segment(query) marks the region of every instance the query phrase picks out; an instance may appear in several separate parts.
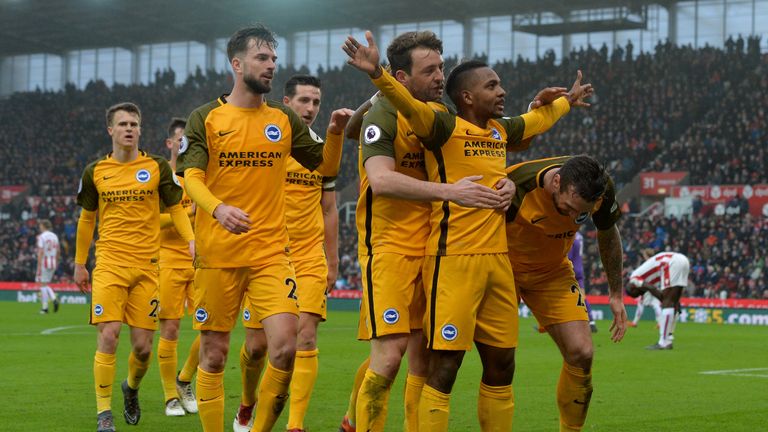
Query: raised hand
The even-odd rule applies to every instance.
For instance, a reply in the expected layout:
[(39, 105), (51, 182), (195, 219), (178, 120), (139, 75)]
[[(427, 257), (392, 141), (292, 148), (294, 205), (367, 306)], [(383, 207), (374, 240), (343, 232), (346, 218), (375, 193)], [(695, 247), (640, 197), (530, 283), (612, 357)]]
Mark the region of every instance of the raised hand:
[(346, 108), (342, 108), (336, 110), (332, 112), (331, 117), (329, 124), (328, 129), (331, 133), (338, 134), (342, 134), (347, 124), (354, 113), (354, 111), (350, 109)]
[(545, 105), (551, 104), (552, 102), (561, 97), (568, 95), (566, 87), (549, 87), (541, 90), (534, 98), (531, 104), (531, 109), (535, 109)]
[(348, 36), (346, 41), (342, 46), (342, 50), (349, 56), (348, 64), (370, 75), (371, 77), (376, 78), (381, 75), (382, 71), (380, 64), (380, 56), (378, 48), (370, 31), (366, 31), (365, 34), (368, 46), (361, 45), (353, 36)]
[(571, 106), (586, 107), (592, 106), (590, 104), (584, 101), (584, 99), (590, 97), (594, 92), (592, 84), (581, 84), (582, 76), (582, 70), (577, 70), (577, 77), (573, 84), (571, 89), (568, 93), (568, 98)]

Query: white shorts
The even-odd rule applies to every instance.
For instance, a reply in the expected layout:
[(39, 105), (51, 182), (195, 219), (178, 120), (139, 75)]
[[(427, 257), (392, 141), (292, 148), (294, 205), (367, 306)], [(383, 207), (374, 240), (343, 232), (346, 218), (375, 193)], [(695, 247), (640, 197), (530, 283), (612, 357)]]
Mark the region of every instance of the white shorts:
[(41, 273), (36, 276), (36, 282), (41, 283), (50, 283), (52, 280), (55, 270), (54, 268), (43, 268), (42, 270), (41, 268)]
[(690, 266), (689, 261), (685, 255), (680, 254), (676, 254), (669, 260), (669, 280), (668, 284), (662, 284), (661, 288), (662, 290), (670, 287), (687, 287)]

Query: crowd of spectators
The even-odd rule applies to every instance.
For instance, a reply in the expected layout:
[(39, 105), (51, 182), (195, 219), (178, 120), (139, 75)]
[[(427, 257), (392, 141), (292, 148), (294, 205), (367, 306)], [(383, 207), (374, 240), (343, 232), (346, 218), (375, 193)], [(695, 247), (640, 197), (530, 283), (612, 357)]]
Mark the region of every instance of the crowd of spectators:
[[(631, 181), (639, 171), (689, 171), (691, 184), (768, 183), (765, 108), (768, 104), (768, 56), (759, 53), (759, 38), (748, 38), (747, 43), (732, 40), (725, 48), (679, 46), (660, 42), (652, 52), (635, 53), (631, 44), (609, 50), (607, 46), (575, 50), (558, 63), (552, 53), (535, 60), (518, 59), (494, 65), (507, 92), (507, 111), (511, 114), (522, 112), (539, 89), (553, 85), (570, 86), (579, 68), (596, 89), (591, 109), (575, 109), (548, 133), (535, 139), (531, 149), (511, 156), (510, 162), (562, 154), (588, 153), (605, 162), (619, 188)], [(56, 275), (62, 280), (70, 279), (77, 214), (73, 198), (82, 168), (90, 161), (110, 150), (109, 138), (105, 130), (104, 109), (112, 104), (130, 99), (143, 109), (141, 147), (164, 156), (165, 125), (172, 116), (185, 116), (196, 107), (230, 90), (232, 77), (227, 73), (198, 71), (178, 87), (172, 71), (159, 71), (153, 84), (108, 87), (102, 82), (91, 82), (81, 91), (69, 85), (63, 91), (18, 93), (0, 102), (0, 156), (5, 163), (0, 167), (0, 185), (24, 185), (27, 189), (21, 197), (2, 207), (0, 235), (0, 280), (31, 280), (34, 275), (34, 240), (37, 217), (49, 217), (62, 240), (62, 263)], [(691, 257), (695, 296), (764, 297), (768, 286), (763, 269), (767, 255), (765, 219), (738, 216), (697, 215), (690, 219), (624, 217), (621, 224), (627, 258), (626, 268), (634, 267), (640, 247), (677, 250)], [(346, 67), (317, 71), (323, 83), (323, 105), (314, 127), (322, 136), (332, 110), (341, 107), (355, 108), (376, 91), (369, 81), (358, 72)], [(359, 289), (360, 283), (355, 226), (354, 222), (341, 224), (339, 289)], [(337, 189), (357, 192), (357, 142), (347, 140)], [(594, 293), (607, 292), (595, 245), (588, 247), (588, 290)], [(284, 81), (294, 73), (309, 73), (307, 69), (280, 68), (269, 98), (280, 100)], [(446, 71), (458, 60), (446, 59)]]

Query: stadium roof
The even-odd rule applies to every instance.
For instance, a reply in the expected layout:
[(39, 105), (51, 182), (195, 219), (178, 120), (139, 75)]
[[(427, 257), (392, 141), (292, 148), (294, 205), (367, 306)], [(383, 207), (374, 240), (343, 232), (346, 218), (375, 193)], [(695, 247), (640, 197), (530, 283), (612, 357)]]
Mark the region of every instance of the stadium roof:
[(595, 8), (636, 7), (661, 1), (631, 0), (572, 0), (564, 1), (542, 0), (408, 0), (373, 1), (365, 0), (98, 0), (0, 0), (0, 56), (37, 53), (62, 53), (69, 50), (104, 47), (129, 47), (152, 43), (193, 40), (205, 42), (232, 34), (238, 27), (257, 22), (264, 22), (280, 35), (287, 35), (301, 31), (335, 28), (373, 28), (382, 24), (443, 20), (463, 21), (469, 17), (521, 14), (549, 11), (554, 12)]

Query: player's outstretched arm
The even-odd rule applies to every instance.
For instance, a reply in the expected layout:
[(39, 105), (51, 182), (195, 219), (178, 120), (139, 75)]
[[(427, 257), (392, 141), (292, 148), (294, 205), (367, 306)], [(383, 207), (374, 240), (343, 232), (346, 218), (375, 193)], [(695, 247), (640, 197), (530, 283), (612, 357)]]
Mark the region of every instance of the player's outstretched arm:
[(421, 138), (426, 138), (431, 135), (435, 120), (435, 113), (427, 104), (414, 98), (407, 89), (390, 74), (384, 72), (379, 63), (379, 52), (371, 32), (365, 31), (368, 46), (361, 45), (354, 37), (349, 36), (342, 48), (349, 57), (348, 64), (368, 74), (372, 81), (391, 102), (395, 107), (408, 121), (416, 135)]
[(354, 112), (349, 120), (345, 129), (345, 136), (347, 139), (358, 140), (359, 138), (363, 120), (365, 114), (373, 105), (378, 98), (379, 93), (377, 92), (374, 96), (362, 103)]
[(82, 293), (89, 292), (89, 273), (85, 265), (87, 260), (90, 247), (93, 238), (93, 234), (96, 223), (96, 211), (90, 211), (82, 208), (78, 222), (76, 240), (75, 262), (74, 273), (74, 281)]
[(326, 293), (330, 293), (335, 288), (335, 284), (338, 274), (339, 259), (338, 254), (338, 210), (336, 202), (336, 192), (332, 190), (328, 191), (323, 190), (321, 197), (321, 205), (323, 213), (324, 235), (324, 241), (328, 271), (327, 280)]
[(503, 207), (503, 199), (497, 191), (476, 182), (483, 176), (472, 176), (464, 178), (453, 184), (439, 183), (420, 180), (395, 171), (395, 160), (387, 156), (371, 156), (365, 162), (365, 170), (374, 195), (417, 201), (450, 201), (465, 207), (483, 208), (490, 209)]
[(620, 234), (615, 224), (612, 227), (605, 230), (598, 230), (598, 243), (601, 260), (607, 276), (609, 288), (609, 300), (610, 306), (613, 316), (613, 320), (610, 330), (612, 333), (612, 340), (617, 343), (623, 339), (627, 326), (627, 316), (623, 300), (623, 283), (622, 279), (623, 257)]

